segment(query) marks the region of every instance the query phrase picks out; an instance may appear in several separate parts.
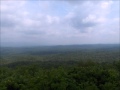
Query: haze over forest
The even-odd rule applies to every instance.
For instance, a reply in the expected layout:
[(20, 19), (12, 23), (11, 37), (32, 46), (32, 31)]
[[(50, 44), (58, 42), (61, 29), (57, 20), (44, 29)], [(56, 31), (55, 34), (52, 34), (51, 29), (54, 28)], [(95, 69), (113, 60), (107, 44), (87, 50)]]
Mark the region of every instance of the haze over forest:
[(120, 6), (120, 0), (0, 0), (0, 90), (120, 90), (120, 20), (120, 16), (119, 12)]
[(1, 37), (0, 35), (1, 41), (1, 46), (29, 46), (50, 45), (58, 45), (89, 44), (119, 44), (120, 42), (119, 38), (120, 34), (119, 29), (120, 31), (119, 22), (119, 13), (120, 1), (118, 0), (96, 0), (98, 1), (92, 0), (65, 0), (59, 1), (61, 0), (44, 0), (46, 1), (40, 0), (20, 0), (2, 0), (0, 1), (1, 15), (0, 19), (1, 25), (0, 27), (1, 31), (0, 30)]

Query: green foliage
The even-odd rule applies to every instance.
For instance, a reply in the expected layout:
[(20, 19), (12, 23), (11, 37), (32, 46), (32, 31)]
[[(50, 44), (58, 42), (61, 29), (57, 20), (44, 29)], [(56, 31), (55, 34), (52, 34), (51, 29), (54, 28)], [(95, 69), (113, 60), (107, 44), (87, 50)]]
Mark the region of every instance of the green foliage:
[(26, 65), (36, 62), (42, 65), (41, 63), (48, 61), (50, 62), (45, 65), (51, 66), (50, 65), (48, 65), (55, 61), (57, 62), (53, 65), (60, 64), (58, 65), (62, 64), (63, 66), (63, 61), (66, 62), (68, 66), (68, 63), (74, 65), (72, 64), (77, 63), (81, 61), (92, 61), (90, 60), (97, 62), (112, 62), (116, 60), (116, 61), (120, 60), (120, 56), (119, 45), (111, 45), (113, 44), (105, 45), (101, 45), (97, 44), (99, 45), (77, 45), (59, 46), (53, 46), (35, 47), (16, 47), (18, 48), (12, 47), (14, 48), (6, 47), (1, 47), (0, 60), (0, 66), (2, 65), (6, 65), (14, 67), (14, 66), (23, 65), (23, 64)]
[[(120, 88), (120, 72), (118, 68), (116, 68), (118, 63), (119, 63), (118, 61), (114, 63), (108, 64), (96, 63), (92, 61), (87, 61), (89, 62), (81, 62), (77, 64), (70, 67), (65, 66), (67, 67), (62, 66), (54, 68), (43, 68), (36, 64), (36, 65), (19, 66), (14, 68), (0, 67), (0, 90), (119, 90)], [(107, 67), (112, 66), (109, 68)]]
[(75, 45), (71, 46), (67, 45), (69, 46), (53, 46), (43, 47), (17, 48), (10, 48), (5, 47), (1, 48), (0, 65), (0, 90), (120, 90), (120, 56), (119, 45)]

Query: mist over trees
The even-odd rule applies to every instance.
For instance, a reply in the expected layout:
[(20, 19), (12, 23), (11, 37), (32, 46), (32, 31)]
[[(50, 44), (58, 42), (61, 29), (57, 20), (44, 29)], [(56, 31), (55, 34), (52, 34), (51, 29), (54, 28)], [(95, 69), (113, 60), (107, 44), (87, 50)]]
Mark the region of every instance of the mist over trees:
[(67, 46), (53, 46), (33, 47), (19, 47), (15, 48), (7, 47), (3, 47), (1, 48), (0, 67), (0, 90), (120, 90), (120, 49), (119, 45), (69, 45)]

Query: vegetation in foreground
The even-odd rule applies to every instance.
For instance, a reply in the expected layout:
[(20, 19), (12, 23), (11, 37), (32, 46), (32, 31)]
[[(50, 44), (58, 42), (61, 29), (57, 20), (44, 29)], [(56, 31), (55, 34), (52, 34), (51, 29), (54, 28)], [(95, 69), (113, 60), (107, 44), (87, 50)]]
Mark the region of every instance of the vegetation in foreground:
[(85, 61), (87, 62), (79, 62), (78, 64), (69, 66), (64, 66), (60, 65), (57, 67), (53, 67), (53, 65), (49, 67), (43, 66), (42, 67), (36, 64), (32, 65), (27, 65), (23, 66), (23, 65), (9, 68), (6, 66), (4, 66), (0, 67), (0, 90), (120, 90), (120, 61), (116, 61), (112, 63), (98, 63), (90, 61)]

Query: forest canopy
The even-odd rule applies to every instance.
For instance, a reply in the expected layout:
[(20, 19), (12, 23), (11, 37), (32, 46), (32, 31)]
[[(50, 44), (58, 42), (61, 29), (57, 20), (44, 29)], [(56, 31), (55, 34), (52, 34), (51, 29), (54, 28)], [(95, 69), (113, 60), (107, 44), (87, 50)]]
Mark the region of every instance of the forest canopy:
[(68, 46), (54, 46), (34, 47), (3, 47), (1, 48), (0, 67), (0, 90), (120, 90), (120, 51), (119, 45), (72, 45)]

